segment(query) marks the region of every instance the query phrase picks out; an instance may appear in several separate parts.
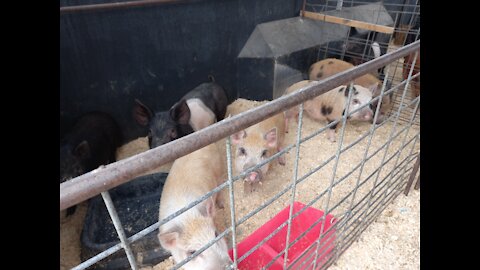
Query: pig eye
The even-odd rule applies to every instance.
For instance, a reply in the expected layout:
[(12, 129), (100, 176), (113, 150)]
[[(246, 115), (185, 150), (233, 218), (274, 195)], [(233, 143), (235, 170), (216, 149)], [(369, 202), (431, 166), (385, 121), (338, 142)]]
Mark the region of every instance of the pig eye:
[(354, 105), (361, 103), (360, 102), (358, 99), (354, 99), (353, 102)]
[(215, 237), (218, 237), (218, 233), (219, 232), (215, 231)]
[(266, 157), (268, 152), (267, 150), (263, 150), (262, 153), (262, 157)]
[(197, 251), (195, 250), (191, 250), (187, 251), (187, 256), (191, 256)]
[(176, 138), (177, 137), (177, 133), (175, 129), (172, 129), (168, 132), (170, 133), (170, 137), (172, 138)]
[(239, 150), (239, 154), (243, 156), (244, 155), (246, 155), (246, 150), (242, 147), (240, 147)]

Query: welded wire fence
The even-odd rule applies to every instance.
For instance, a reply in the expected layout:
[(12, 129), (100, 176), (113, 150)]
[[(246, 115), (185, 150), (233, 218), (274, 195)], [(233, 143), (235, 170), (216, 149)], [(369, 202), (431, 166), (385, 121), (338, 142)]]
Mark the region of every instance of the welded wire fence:
[[(407, 0), (400, 4), (389, 1), (366, 1), (348, 0), (344, 1), (330, 0), (306, 0), (304, 3), (304, 10), (316, 12), (322, 14), (328, 11), (346, 9), (357, 6), (379, 3), (383, 6), (392, 18), (395, 29), (394, 33), (390, 35), (374, 31), (369, 31), (365, 33), (359, 33), (354, 26), (350, 28), (340, 47), (333, 43), (327, 43), (319, 48), (317, 59), (322, 59), (332, 57), (350, 62), (361, 63), (374, 59), (375, 55), (371, 47), (374, 42), (378, 44), (381, 52), (389, 52), (420, 38), (420, 0)], [(397, 85), (406, 79), (404, 75), (402, 79), (402, 70), (410, 68), (409, 63), (404, 63), (404, 59), (400, 59), (389, 64), (390, 74), (386, 79), (392, 84)], [(374, 24), (379, 23), (379, 13), (385, 12), (385, 10), (377, 10), (375, 6), (370, 13)], [(399, 118), (403, 121), (408, 121), (411, 110), (402, 110)], [(400, 106), (399, 91), (394, 91), (394, 110)], [(415, 71), (413, 79), (420, 80), (419, 75)], [(408, 94), (405, 98), (409, 101), (414, 97)], [(419, 119), (415, 119), (414, 124), (419, 126)], [(380, 73), (379, 76), (385, 79), (385, 74)]]
[[(341, 72), (321, 82), (314, 83), (293, 93), (224, 120), (204, 129), (157, 148), (114, 163), (61, 184), (60, 188), (61, 210), (97, 195), (101, 194), (119, 237), (119, 243), (83, 262), (72, 269), (86, 269), (101, 260), (123, 249), (132, 269), (140, 269), (131, 245), (166, 223), (225, 189), (228, 194), (229, 207), (228, 219), (231, 223), (213, 239), (182, 261), (175, 264), (171, 269), (178, 269), (223, 238), (229, 239), (232, 250), (231, 269), (236, 269), (255, 252), (286, 229), (283, 248), (261, 269), (266, 269), (282, 258), (282, 269), (325, 269), (335, 261), (385, 208), (393, 200), (405, 189), (419, 155), (419, 116), (420, 96), (413, 97), (409, 94), (411, 81), (420, 76), (420, 71), (414, 73), (414, 65), (404, 67), (400, 59), (411, 54), (417, 59), (420, 42), (391, 48), (391, 38), (387, 43), (379, 45), (388, 47), (388, 53), (377, 58), (368, 58), (366, 51), (362, 54), (349, 56), (360, 57), (365, 63), (351, 70)], [(130, 237), (126, 236), (111, 199), (108, 190), (131, 180), (137, 175), (224, 138), (226, 146), (227, 177), (222, 184), (169, 216), (151, 225)], [(280, 151), (256, 165), (235, 175), (232, 165), (234, 156), (229, 135), (294, 106), (300, 106), (299, 119), (294, 140)], [(342, 84), (352, 87), (348, 82), (364, 74), (377, 70), (382, 67), (385, 79), (379, 96), (355, 111), (344, 114), (341, 118), (311, 132), (304, 131), (303, 102)], [(292, 151), (294, 163), (291, 176), (283, 187), (279, 186), (273, 195), (261, 201), (255, 208), (240, 210), (236, 191), (243, 178), (264, 165)], [(282, 207), (289, 207), (288, 218), (269, 234), (242, 255), (237, 248), (242, 239), (252, 231), (240, 228), (253, 220), (260, 218), (259, 213), (279, 201)], [(380, 103), (376, 108), (374, 123), (377, 118), (383, 96), (393, 94), (396, 103), (386, 119), (380, 124), (373, 124), (362, 134), (346, 142), (347, 117), (376, 101)], [(323, 140), (320, 135), (340, 122), (341, 126), (334, 150), (330, 156), (317, 160), (313, 167), (300, 170), (303, 155), (316, 149), (303, 146), (315, 140)], [(294, 220), (310, 207), (316, 207), (323, 211), (323, 216), (316, 220), (304, 231), (295, 237), (291, 233)], [(289, 260), (290, 249), (317, 226), (321, 226), (315, 240), (298, 255)], [(322, 5), (307, 1), (305, 6), (317, 12), (331, 8), (338, 8), (340, 2), (346, 7), (349, 2), (361, 3), (357, 1), (328, 1)], [(319, 191), (307, 199), (299, 190), (310, 180)], [(419, 13), (416, 3), (411, 11), (399, 10), (395, 25), (402, 14), (411, 14), (411, 24)], [(359, 152), (360, 160), (346, 164), (345, 157), (354, 149)], [(324, 47), (319, 50), (318, 60), (323, 59), (327, 53), (337, 53), (332, 48)], [(322, 172), (326, 172), (321, 184), (310, 179)], [(407, 29), (404, 33), (416, 35), (414, 40), (418, 40), (420, 29)], [(306, 206), (294, 213), (294, 202), (301, 200)], [(405, 68), (409, 69), (408, 76), (404, 78), (398, 74)], [(381, 132), (387, 134), (381, 143), (376, 134)], [(349, 53), (344, 50), (338, 51), (340, 60)], [(331, 224), (326, 224), (327, 215), (335, 215)], [(338, 167), (345, 167), (349, 169), (342, 175)], [(350, 104), (353, 91), (349, 91), (347, 104)], [(366, 44), (370, 41), (370, 37), (358, 41)]]

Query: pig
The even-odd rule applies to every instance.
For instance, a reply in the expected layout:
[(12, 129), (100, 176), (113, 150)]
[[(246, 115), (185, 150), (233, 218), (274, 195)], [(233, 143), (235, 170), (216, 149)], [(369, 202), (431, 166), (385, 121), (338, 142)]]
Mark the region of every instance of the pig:
[(153, 113), (152, 110), (136, 98), (133, 110), (133, 115), (136, 122), (142, 126), (149, 126), (149, 131), (148, 136), (150, 149), (161, 145), (204, 128), (224, 118), (228, 101), (225, 91), (221, 86), (214, 82), (213, 76), (211, 82), (203, 83), (198, 86), (186, 94), (167, 111), (157, 112)]
[[(332, 58), (328, 58), (317, 62), (311, 65), (309, 71), (309, 80), (321, 80), (338, 73), (349, 69), (355, 67), (350, 63), (338, 59)], [(378, 115), (375, 124), (379, 124), (383, 122), (386, 118), (388, 113), (393, 107), (393, 92), (389, 93), (390, 94), (382, 96), (382, 100)], [(367, 88), (375, 84), (381, 86), (382, 82), (375, 76), (371, 74), (366, 74), (356, 78), (352, 83), (357, 84)], [(379, 99), (373, 101), (370, 106), (374, 114), (378, 105)], [(381, 94), (381, 87), (377, 87), (373, 93), (373, 99)], [(372, 122), (375, 120), (372, 118)]]
[[(330, 123), (341, 118), (345, 112), (347, 104), (347, 100), (349, 93), (349, 86), (342, 85), (331, 90), (304, 103), (304, 110), (308, 116), (314, 120), (327, 121)], [(353, 85), (352, 90), (353, 90), (348, 113), (370, 102), (372, 98), (372, 91), (374, 91), (378, 84), (373, 84), (369, 89), (359, 85)], [(349, 120), (370, 121), (373, 115), (372, 109), (367, 106), (362, 109), (354, 113), (348, 117)], [(285, 90), (285, 95), (292, 93), (302, 88), (315, 81), (311, 80), (303, 80), (292, 85)], [(285, 112), (286, 122), (288, 129), (288, 122), (294, 117), (298, 120), (299, 106), (295, 106)], [(327, 133), (327, 138), (332, 142), (336, 142), (335, 133), (338, 126), (338, 123), (330, 127)]]
[[(104, 112), (96, 111), (85, 113), (81, 116), (69, 132), (65, 136), (60, 143), (60, 183), (88, 172), (101, 166), (115, 161), (115, 154), (122, 141), (122, 133), (119, 126), (112, 116)], [(75, 206), (67, 209), (67, 217), (75, 212)]]
[[(386, 53), (387, 51), (388, 44), (390, 40), (390, 35), (386, 34), (363, 30), (358, 31), (356, 27), (352, 27), (350, 33), (349, 38), (342, 45), (342, 49), (345, 50), (344, 60), (354, 65), (358, 65), (370, 60), (377, 58)], [(377, 70), (379, 76), (383, 76), (384, 69), (383, 67)]]
[[(410, 68), (414, 65), (412, 73), (412, 77), (420, 71), (420, 51), (418, 51), (418, 55), (416, 59), (415, 63), (413, 63), (415, 53), (412, 53), (404, 57), (403, 71), (402, 73), (404, 81), (406, 80), (410, 71)], [(405, 45), (412, 43), (420, 39), (419, 26), (420, 28), (420, 20), (417, 20), (416, 24), (414, 24), (407, 35), (405, 39)], [(412, 79), (410, 83), (411, 87), (414, 97), (418, 97), (420, 94), (420, 76)], [(417, 35), (418, 32), (418, 36)]]
[[(222, 183), (226, 176), (226, 164), (217, 145), (213, 143), (178, 159), (174, 161), (162, 191), (160, 202), (159, 215), (160, 221), (204, 195)], [(217, 236), (214, 218), (216, 212), (215, 207), (223, 208), (223, 200), (220, 193), (216, 193), (206, 200), (159, 227), (158, 239), (162, 247), (171, 253), (175, 263), (179, 263), (209, 242)], [(208, 270), (225, 269), (231, 262), (228, 253), (226, 241), (222, 238), (183, 266), (185, 270), (203, 269)]]
[[(404, 57), (403, 74), (403, 79), (406, 80), (410, 71), (410, 68), (414, 65), (412, 73), (412, 77), (413, 76), (419, 72), (420, 72), (420, 52), (419, 52), (417, 57), (415, 63), (413, 63), (414, 57), (414, 53), (408, 55)], [(420, 94), (420, 76), (416, 76), (418, 77), (413, 78), (410, 83), (411, 87), (414, 97), (418, 97)]]
[[(236, 145), (235, 162), (235, 167), (237, 172), (241, 172), (251, 167), (256, 165), (282, 150), (285, 134), (285, 117), (283, 112), (282, 112), (236, 133), (231, 136), (232, 144)], [(244, 190), (248, 192), (254, 191), (257, 183), (261, 183), (269, 169), (270, 163), (266, 164), (245, 177)], [(285, 159), (284, 155), (278, 156), (278, 163), (283, 166), (285, 165)]]

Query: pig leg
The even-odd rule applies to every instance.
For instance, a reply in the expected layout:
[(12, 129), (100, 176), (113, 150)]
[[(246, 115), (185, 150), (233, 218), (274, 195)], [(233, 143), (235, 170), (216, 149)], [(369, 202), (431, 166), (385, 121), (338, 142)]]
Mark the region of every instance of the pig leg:
[(420, 94), (420, 89), (419, 84), (416, 80), (415, 78), (413, 81), (412, 79), (411, 87), (413, 88), (414, 98), (418, 97)]
[(285, 112), (285, 133), (288, 133), (288, 127), (289, 123), (293, 117), (294, 116), (292, 112), (293, 109), (291, 109)]
[[(336, 124), (335, 124), (328, 129), (327, 132), (327, 138), (332, 142), (336, 142), (335, 134), (338, 127), (338, 126), (342, 124), (340, 122)], [(329, 124), (333, 122), (334, 121), (328, 121)]]
[(335, 130), (333, 129), (329, 129), (327, 132), (327, 136), (328, 140), (329, 140), (333, 143), (334, 142), (336, 142), (335, 134)]
[[(283, 154), (278, 157), (278, 162), (280, 165), (285, 166), (286, 162), (285, 157), (284, 155), (286, 154)], [(279, 152), (284, 148), (279, 144), (277, 148), (277, 152)]]
[(298, 125), (299, 111), (298, 113), (299, 108), (295, 107), (288, 110), (284, 113), (285, 115), (285, 133), (288, 133), (288, 124), (293, 117), (295, 117), (295, 119)]
[[(285, 118), (285, 133), (288, 133), (288, 126), (289, 118)], [(299, 121), (299, 116), (297, 113), (294, 117), (296, 121), (297, 125)]]
[(289, 120), (286, 116), (285, 119), (285, 128), (287, 134), (288, 132), (288, 124)]
[(216, 193), (216, 200), (215, 198), (216, 205), (218, 209), (224, 209), (224, 198), (223, 193), (224, 192), (220, 191)]

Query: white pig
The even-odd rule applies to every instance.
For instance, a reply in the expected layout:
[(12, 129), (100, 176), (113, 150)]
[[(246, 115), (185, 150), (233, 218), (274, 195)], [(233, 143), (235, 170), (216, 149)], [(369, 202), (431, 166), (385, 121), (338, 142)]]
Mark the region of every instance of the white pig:
[[(338, 73), (349, 69), (354, 68), (354, 65), (345, 61), (333, 58), (328, 58), (317, 62), (311, 65), (309, 69), (309, 80), (321, 80)], [(382, 101), (376, 121), (376, 125), (382, 123), (386, 118), (388, 113), (393, 107), (393, 93), (391, 93), (382, 97)], [(367, 88), (375, 84), (382, 85), (382, 81), (372, 74), (366, 74), (356, 78), (352, 83), (357, 84)], [(376, 87), (373, 93), (373, 99), (381, 94), (381, 87)], [(375, 113), (377, 105), (378, 106), (379, 100), (372, 102), (371, 107), (373, 112)], [(387, 82), (387, 86), (386, 91), (389, 87)]]
[[(349, 86), (342, 85), (312, 99), (305, 102), (304, 105), (304, 110), (310, 118), (321, 121), (325, 120), (329, 123), (340, 119), (345, 112), (348, 98)], [(374, 84), (368, 89), (359, 85), (354, 85), (352, 89), (353, 91), (349, 107), (349, 113), (368, 103), (372, 100), (372, 92), (374, 92), (378, 84)], [(348, 118), (349, 120), (370, 121), (373, 116), (373, 111), (369, 106), (365, 106), (364, 108), (352, 114)], [(315, 81), (309, 80), (303, 80), (292, 85), (286, 89), (285, 94), (288, 94), (296, 91)], [(288, 123), (294, 116), (298, 122), (299, 105), (292, 108), (286, 111), (285, 115), (287, 128), (288, 128)], [(335, 123), (327, 132), (327, 136), (330, 141), (335, 142), (335, 132), (339, 125)]]
[[(178, 159), (173, 163), (162, 192), (159, 214), (159, 220), (162, 220), (215, 188), (223, 181), (226, 174), (225, 163), (215, 143), (207, 146)], [(219, 192), (211, 197), (159, 227), (158, 236), (161, 246), (172, 254), (174, 260), (177, 264), (215, 238), (217, 234), (213, 218), (215, 214), (215, 203), (223, 209), (222, 199)], [(221, 239), (194, 258), (183, 266), (185, 270), (193, 270), (202, 269), (209, 270), (224, 269), (231, 262), (228, 253), (227, 245), (225, 239)]]
[[(283, 112), (247, 128), (236, 133), (231, 136), (232, 142), (236, 147), (235, 167), (237, 172), (241, 172), (251, 167), (256, 165), (282, 150), (285, 134), (285, 118)], [(254, 188), (251, 185), (260, 181), (264, 178), (269, 169), (270, 163), (267, 164), (252, 172), (245, 178), (246, 184), (245, 189)], [(285, 158), (283, 154), (277, 158), (280, 165), (285, 165)]]

